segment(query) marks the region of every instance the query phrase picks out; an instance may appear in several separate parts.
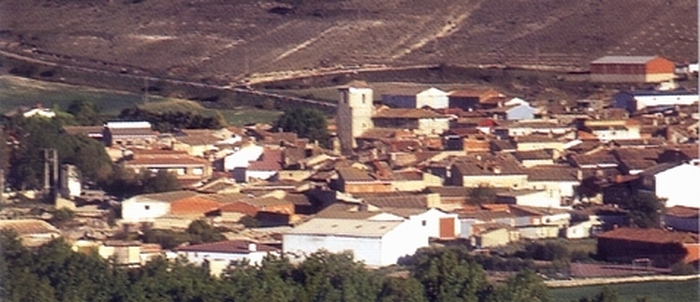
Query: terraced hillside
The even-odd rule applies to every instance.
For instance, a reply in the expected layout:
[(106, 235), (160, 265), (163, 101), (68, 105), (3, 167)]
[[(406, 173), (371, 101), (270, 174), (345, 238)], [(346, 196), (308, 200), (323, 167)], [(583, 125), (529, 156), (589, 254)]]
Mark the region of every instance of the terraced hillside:
[(247, 74), (355, 65), (473, 64), (538, 65), (555, 68), (584, 68), (589, 60), (605, 54), (660, 54), (677, 61), (693, 61), (697, 56), (697, 2), (690, 0), (459, 0), (284, 0), (280, 2), (255, 0), (0, 0), (0, 47), (16, 52), (48, 54), (80, 64), (106, 68), (117, 66), (124, 72), (143, 72), (174, 77), (228, 81), (240, 79)]

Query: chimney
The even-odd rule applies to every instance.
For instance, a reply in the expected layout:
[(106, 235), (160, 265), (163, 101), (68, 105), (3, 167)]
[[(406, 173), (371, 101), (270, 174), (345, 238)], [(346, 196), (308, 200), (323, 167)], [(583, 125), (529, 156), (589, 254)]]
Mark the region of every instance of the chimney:
[(364, 201), (360, 203), (358, 207), (358, 212), (367, 212), (368, 210), (368, 204)]
[(249, 243), (248, 246), (248, 250), (252, 252), (258, 251), (257, 250), (257, 244), (253, 243)]
[(492, 169), (493, 173), (497, 174), (501, 174), (501, 167), (497, 166), (494, 166)]

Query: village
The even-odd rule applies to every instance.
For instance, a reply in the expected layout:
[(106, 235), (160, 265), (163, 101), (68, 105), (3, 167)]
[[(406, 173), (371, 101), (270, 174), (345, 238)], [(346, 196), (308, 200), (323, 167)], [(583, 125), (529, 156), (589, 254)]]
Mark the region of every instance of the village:
[[(139, 267), (155, 257), (186, 258), (193, 263), (207, 265), (213, 275), (221, 274), (234, 260), (258, 264), (268, 254), (284, 256), (296, 262), (321, 249), (334, 253), (350, 251), (356, 260), (371, 268), (392, 266), (424, 247), (439, 245), (460, 245), (477, 254), (491, 254), (512, 243), (552, 239), (569, 240), (595, 240), (596, 266), (587, 271), (587, 264), (571, 263), (566, 278), (621, 275), (630, 274), (660, 274), (679, 264), (696, 266), (700, 257), (699, 227), (700, 201), (695, 194), (700, 174), (698, 92), (673, 86), (680, 75), (697, 78), (697, 64), (678, 68), (674, 62), (655, 56), (606, 56), (590, 63), (590, 81), (598, 83), (627, 83), (631, 86), (608, 97), (539, 104), (486, 87), (445, 90), (407, 87), (376, 96), (371, 83), (355, 80), (338, 87), (337, 113), (329, 121), (330, 147), (265, 124), (215, 129), (180, 129), (171, 133), (160, 133), (147, 121), (109, 121), (103, 126), (64, 126), (64, 133), (89, 137), (103, 143), (112, 162), (137, 173), (167, 171), (176, 177), (183, 190), (118, 197), (109, 195), (82, 179), (76, 166), (63, 164), (53, 150), (45, 150), (45, 190), (57, 192), (54, 207), (66, 209), (74, 215), (71, 222), (59, 225), (15, 201), (36, 198), (43, 192), (4, 191), (0, 227), (14, 230), (27, 246), (37, 246), (60, 236), (69, 241), (76, 252), (92, 250), (122, 266)], [(202, 222), (222, 232), (226, 239), (211, 242), (166, 244), (142, 239), (157, 230), (180, 234)], [(28, 108), (14, 113), (29, 118), (55, 118), (50, 108)], [(638, 217), (658, 217), (658, 228)], [(648, 201), (661, 203), (660, 208), (648, 207)]]

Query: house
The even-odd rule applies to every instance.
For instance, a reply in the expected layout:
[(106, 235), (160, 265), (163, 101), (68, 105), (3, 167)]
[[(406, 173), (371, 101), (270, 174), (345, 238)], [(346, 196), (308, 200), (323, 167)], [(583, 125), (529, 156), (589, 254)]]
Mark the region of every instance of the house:
[(449, 108), (459, 108), (465, 111), (469, 112), (481, 108), (480, 104), (488, 99), (503, 96), (499, 92), (493, 89), (487, 88), (481, 89), (462, 89), (450, 91), (448, 95)]
[(674, 79), (675, 63), (659, 56), (605, 56), (590, 62), (590, 69), (591, 81), (596, 82), (619, 83), (629, 82), (630, 83), (655, 83), (662, 82)]
[(517, 151), (512, 153), (513, 157), (523, 166), (527, 168), (544, 165), (554, 165), (553, 157), (554, 157), (552, 150), (546, 149), (537, 149), (539, 150), (521, 151)]
[(245, 182), (245, 171), (250, 163), (259, 159), (262, 155), (265, 149), (261, 146), (250, 143), (235, 149), (229, 154), (223, 157), (223, 164), (222, 164), (224, 171), (229, 171), (233, 172), (234, 178), (238, 182)]
[(41, 103), (37, 103), (36, 105), (32, 107), (20, 106), (10, 111), (3, 113), (3, 117), (11, 117), (15, 116), (20, 115), (25, 118), (35, 117), (46, 118), (54, 118), (57, 114), (50, 108), (45, 108)]
[(134, 149), (119, 161), (126, 167), (132, 169), (137, 173), (144, 171), (150, 171), (154, 173), (163, 170), (174, 173), (182, 185), (186, 186), (194, 184), (210, 178), (212, 174), (212, 165), (208, 160), (188, 155), (185, 151), (157, 150)]
[(654, 193), (657, 197), (666, 199), (665, 204), (667, 208), (678, 206), (683, 206), (696, 208), (700, 206), (700, 201), (696, 196), (698, 179), (700, 179), (700, 166), (693, 165), (688, 163), (681, 164), (665, 163), (650, 168), (640, 173), (642, 180), (642, 185), (643, 189)]
[(175, 140), (172, 145), (173, 150), (182, 150), (193, 156), (203, 157), (213, 150), (218, 150), (217, 144), (223, 143), (228, 144), (235, 144), (243, 139), (239, 136), (234, 136), (232, 132), (225, 128), (216, 130), (208, 129), (182, 129), (174, 137)]
[(370, 266), (380, 267), (396, 264), (399, 258), (409, 255), (413, 255), (418, 249), (429, 245), (429, 235), (425, 227), (417, 221), (407, 220), (397, 216), (381, 215), (387, 220), (313, 218), (306, 222), (297, 226), (283, 235), (283, 249), (285, 254), (300, 260), (311, 254), (320, 250), (324, 250), (334, 253), (348, 251), (353, 255), (355, 260)]
[(197, 193), (192, 191), (174, 191), (163, 193), (138, 195), (124, 200), (121, 204), (122, 217), (124, 221), (128, 223), (151, 222), (158, 218), (169, 214), (170, 212), (171, 203), (178, 200), (182, 200), (197, 195)]
[(516, 229), (505, 224), (495, 222), (497, 223), (483, 223), (473, 224), (472, 227), (471, 245), (479, 249), (484, 249), (507, 245), (508, 243), (518, 241), (520, 238), (520, 234)]
[(263, 244), (248, 240), (230, 240), (216, 242), (199, 244), (180, 247), (175, 250), (178, 256), (186, 258), (188, 262), (198, 265), (205, 265), (209, 268), (212, 275), (219, 276), (233, 262), (246, 262), (251, 265), (258, 265), (262, 263), (263, 258), (269, 255), (281, 256), (281, 250), (271, 245)]
[(625, 262), (629, 263), (634, 260), (643, 258), (651, 260), (652, 264), (657, 267), (668, 267), (678, 262), (690, 263), (700, 259), (700, 245), (697, 234), (670, 231), (659, 229), (619, 228), (597, 235), (597, 255), (607, 261)]
[(489, 136), (475, 128), (452, 128), (443, 133), (444, 143), (445, 149), (453, 151), (456, 150), (463, 150), (469, 152), (489, 152), (490, 141)]
[(339, 191), (347, 193), (376, 192), (392, 192), (393, 188), (391, 180), (387, 175), (382, 176), (370, 172), (351, 167), (346, 168), (337, 168)]
[(542, 150), (547, 149), (560, 151), (564, 149), (564, 143), (560, 140), (553, 137), (553, 135), (531, 134), (529, 135), (521, 136), (514, 138), (516, 145), (517, 151), (523, 151)]
[(382, 104), (394, 108), (422, 108), (426, 107), (434, 109), (441, 109), (448, 108), (448, 93), (433, 87), (426, 89), (415, 87), (416, 88), (411, 87), (407, 88), (402, 88), (382, 94)]
[(699, 224), (700, 220), (700, 208), (694, 207), (675, 206), (667, 208), (663, 216), (663, 221), (665, 226), (674, 230), (687, 232), (700, 233), (700, 228)]
[(534, 119), (534, 113), (538, 110), (527, 103), (522, 104), (506, 105), (499, 107), (486, 110), (484, 111), (495, 119), (500, 120), (507, 120), (511, 121), (518, 120), (530, 120)]
[(499, 132), (504, 132), (503, 137), (515, 137), (526, 136), (534, 134), (557, 136), (563, 135), (574, 130), (573, 126), (563, 124), (554, 119), (547, 120), (530, 120), (508, 121), (499, 121), (500, 125), (493, 130)]
[(105, 123), (103, 134), (103, 140), (106, 146), (148, 146), (156, 142), (157, 138), (157, 133), (152, 130), (152, 125), (146, 121), (114, 121)]
[(449, 128), (449, 122), (452, 117), (447, 115), (443, 115), (427, 109), (409, 108), (388, 108), (384, 107), (377, 110), (376, 114), (372, 115), (372, 120), (374, 127), (384, 128), (403, 129), (410, 130), (419, 135), (440, 135)]
[(489, 223), (508, 226), (511, 227), (515, 225), (516, 216), (512, 214), (507, 209), (502, 211), (481, 210), (470, 212), (460, 212), (458, 215), (460, 222), (460, 238), (471, 238), (479, 233), (480, 230), (489, 229), (483, 227), (479, 228), (475, 228), (476, 225)]
[(564, 237), (568, 239), (578, 239), (589, 238), (594, 235), (600, 230), (602, 223), (598, 221), (592, 220), (588, 220), (584, 221), (579, 221), (575, 223), (571, 223), (571, 225), (566, 228), (565, 232)]
[(653, 167), (657, 164), (656, 160), (663, 150), (660, 148), (617, 148), (611, 151), (612, 153), (619, 162), (619, 168), (622, 173), (626, 174), (635, 175), (640, 173), (646, 169)]
[(653, 90), (632, 90), (630, 91), (621, 91), (613, 96), (612, 106), (616, 108), (622, 108), (627, 110), (632, 113), (642, 110), (648, 107), (673, 106), (680, 105), (690, 105), (698, 102), (698, 94), (696, 91), (680, 90), (663, 91)]
[(36, 247), (41, 245), (61, 236), (61, 232), (54, 226), (42, 220), (36, 219), (19, 219), (15, 220), (0, 220), (0, 230), (10, 230), (17, 234), (19, 239), (22, 241), (22, 245), (29, 247)]
[(577, 169), (568, 166), (552, 165), (547, 166), (538, 166), (527, 169), (527, 181), (530, 188), (541, 190), (545, 190), (550, 195), (560, 199), (562, 205), (570, 204), (575, 195), (575, 191), (574, 188), (579, 184), (578, 173)]
[(496, 203), (527, 206), (549, 208), (557, 208), (561, 207), (561, 200), (560, 196), (552, 194), (552, 193), (545, 190), (527, 189), (523, 189), (519, 190), (509, 191), (497, 193)]
[(514, 225), (520, 233), (520, 238), (531, 239), (556, 238), (563, 232), (570, 223), (571, 215), (568, 210), (564, 209), (535, 207), (519, 205), (509, 205), (509, 211), (515, 216)]
[(71, 199), (76, 197), (81, 196), (82, 190), (81, 174), (76, 166), (67, 164), (63, 164), (60, 168), (60, 192), (63, 197)]
[(474, 187), (485, 185), (495, 187), (516, 188), (524, 188), (527, 183), (527, 174), (526, 169), (519, 164), (513, 157), (505, 154), (476, 153), (469, 156), (462, 157), (458, 157), (450, 170), (451, 174), (450, 183), (455, 186)]
[(249, 182), (257, 180), (267, 180), (274, 181), (280, 170), (282, 170), (283, 150), (276, 148), (270, 148), (266, 147), (263, 152), (260, 158), (255, 161), (250, 162), (247, 168), (245, 168), (245, 182)]
[(629, 119), (627, 120), (588, 120), (584, 122), (583, 130), (597, 137), (600, 141), (605, 142), (616, 140), (621, 140), (640, 139), (641, 137), (639, 123), (635, 120)]

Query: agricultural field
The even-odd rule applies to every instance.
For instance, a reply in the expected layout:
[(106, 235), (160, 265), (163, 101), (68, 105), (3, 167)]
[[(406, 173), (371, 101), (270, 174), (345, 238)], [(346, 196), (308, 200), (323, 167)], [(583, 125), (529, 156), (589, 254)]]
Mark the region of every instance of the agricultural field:
[(111, 66), (130, 74), (148, 74), (178, 78), (235, 81), (258, 74), (331, 68), (369, 65), (410, 66), (423, 64), (537, 66), (554, 68), (585, 69), (591, 60), (603, 55), (662, 55), (680, 63), (697, 59), (697, 2), (689, 0), (568, 1), (546, 0), (431, 0), (396, 0), (378, 1), (356, 0), (284, 0), (274, 1), (242, 0), (146, 0), (140, 1), (0, 0), (0, 46), (16, 53), (41, 53), (64, 59), (71, 64), (107, 68)]
[(122, 110), (136, 105), (143, 109), (156, 112), (175, 111), (198, 113), (204, 116), (214, 116), (218, 110), (231, 126), (240, 126), (254, 122), (265, 123), (275, 121), (282, 112), (274, 110), (265, 110), (243, 106), (230, 109), (213, 109), (205, 107), (199, 103), (187, 100), (149, 95), (145, 104), (143, 95), (132, 93), (70, 85), (41, 81), (6, 75), (2, 75), (0, 79), (0, 112), (6, 112), (18, 106), (33, 106), (39, 103), (45, 107), (52, 108), (56, 106), (64, 111), (74, 100), (86, 100), (95, 103), (102, 113), (112, 116), (118, 115)]
[[(651, 282), (612, 284), (607, 286), (617, 291), (619, 302), (636, 302), (638, 297), (647, 297), (649, 302), (695, 302), (700, 301), (700, 284), (697, 279), (688, 281), (676, 282)], [(604, 285), (549, 289), (552, 301), (561, 302), (577, 301), (582, 297), (592, 297), (599, 293)]]

